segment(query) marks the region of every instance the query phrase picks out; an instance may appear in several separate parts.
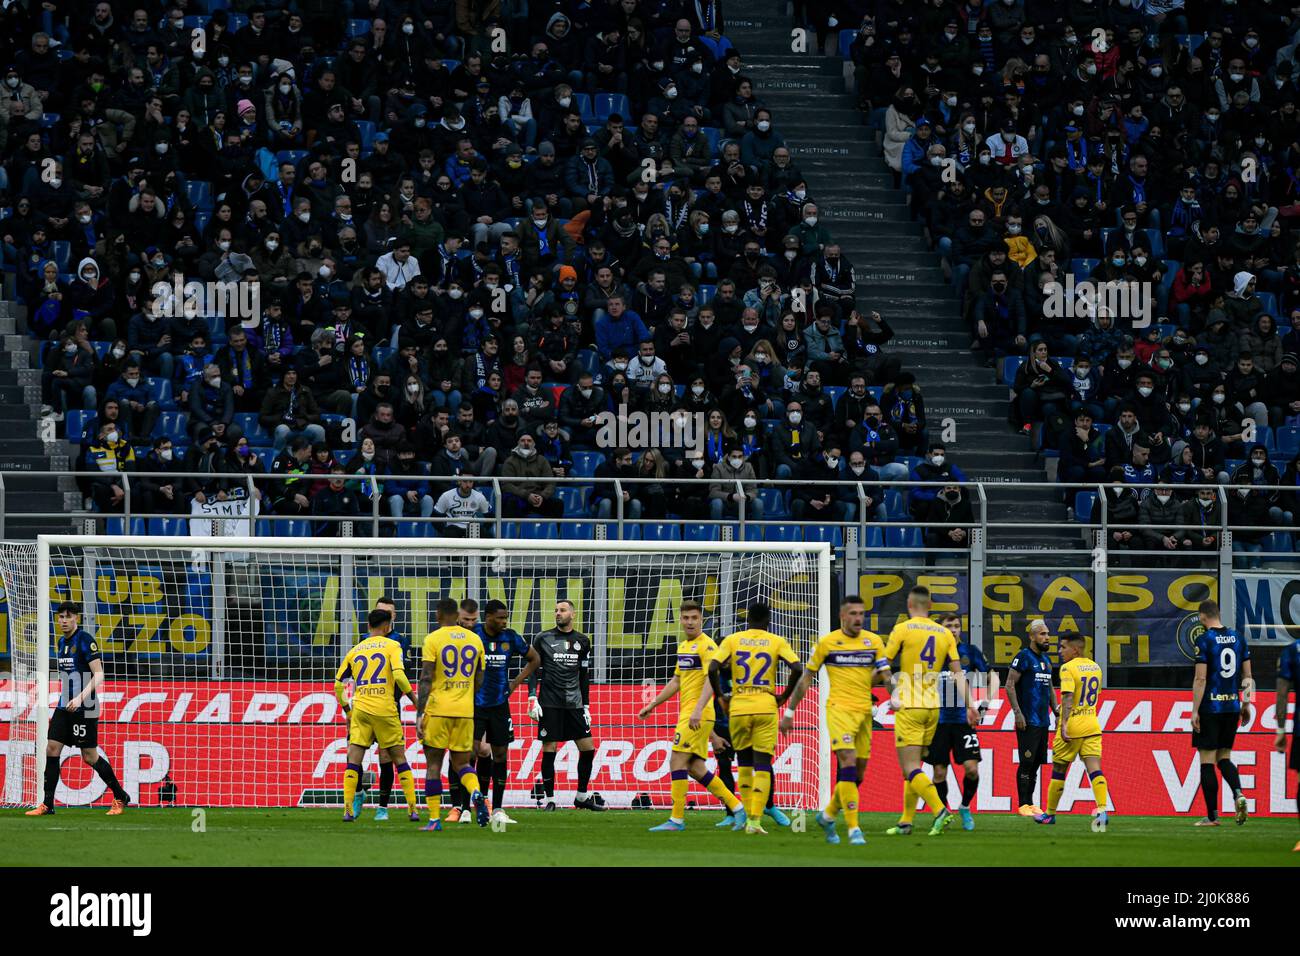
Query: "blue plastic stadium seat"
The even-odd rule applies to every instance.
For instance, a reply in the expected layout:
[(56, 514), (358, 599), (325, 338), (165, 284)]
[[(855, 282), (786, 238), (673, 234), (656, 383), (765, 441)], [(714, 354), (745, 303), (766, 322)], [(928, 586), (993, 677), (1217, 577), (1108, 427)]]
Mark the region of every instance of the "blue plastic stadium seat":
[(1287, 553), (1292, 551), (1291, 537), (1289, 533), (1284, 531), (1276, 531), (1267, 535), (1263, 540), (1264, 551), (1268, 553)]
[(139, 517), (132, 517), (128, 528), (126, 518), (117, 517), (106, 520), (105, 534), (118, 536), (125, 535), (148, 535), (148, 526), (145, 518)]
[(575, 360), (580, 370), (591, 373), (594, 377), (600, 373), (601, 365), (598, 353), (590, 349), (581, 349), (576, 353)]
[(650, 522), (642, 525), (642, 540), (649, 541), (680, 541), (682, 537), (680, 524), (673, 522)]
[(232, 36), (244, 27), (248, 25), (248, 15), (234, 12), (228, 12), (228, 34)]
[(626, 121), (630, 120), (630, 108), (628, 96), (618, 93), (599, 93), (595, 95), (594, 108), (594, 114), (596, 119), (603, 124), (607, 121), (610, 115), (617, 113)]
[(403, 538), (433, 537), (433, 526), (431, 522), (427, 522), (411, 520), (402, 520), (397, 523), (397, 536)]
[(363, 148), (370, 148), (377, 131), (376, 125), (374, 122), (366, 120), (356, 120), (356, 124), (361, 135), (361, 144)]
[(66, 240), (56, 240), (51, 243), (51, 250), (59, 273), (63, 274), (70, 272), (70, 265), (71, 243)]
[(1007, 356), (1004, 360), (1002, 379), (1003, 383), (1009, 387), (1013, 386), (1018, 370), (1025, 361), (1025, 357), (1021, 356)]
[(571, 471), (572, 477), (589, 478), (593, 476), (595, 471), (605, 460), (604, 454), (597, 451), (573, 451), (573, 467)]
[(150, 400), (157, 402), (162, 410), (173, 410), (175, 406), (171, 380), (159, 377), (149, 377), (144, 379), (143, 383), (148, 391)]
[(705, 542), (718, 541), (720, 537), (720, 526), (716, 525), (690, 523), (683, 526), (683, 540), (689, 542)]
[(716, 284), (701, 284), (697, 291), (697, 299), (701, 305), (706, 304), (712, 300), (716, 293)]
[(1276, 454), (1289, 460), (1300, 453), (1300, 426), (1281, 426), (1273, 431), (1273, 446)]
[(833, 407), (835, 407), (846, 390), (845, 386), (826, 386), (824, 390)]
[[(1273, 429), (1268, 426), (1258, 426), (1256, 430), (1256, 442), (1264, 444), (1271, 454), (1273, 453), (1274, 443)], [(1279, 467), (1279, 471), (1283, 470)]]
[(796, 524), (767, 524), (765, 530), (765, 540), (769, 542), (797, 542), (802, 540), (801, 526)]
[(182, 536), (188, 533), (187, 519), (151, 517), (148, 521), (148, 529), (147, 533), (151, 536)]
[(550, 540), (556, 538), (556, 526), (554, 522), (546, 521), (524, 521), (515, 523), (517, 530), (515, 537), (530, 540)]
[(556, 494), (559, 499), (564, 503), (564, 516), (575, 517), (586, 515), (586, 500), (589, 488), (585, 486), (566, 485), (558, 488)]
[(184, 19), (184, 25), (187, 31), (192, 31), (195, 29), (204, 29), (211, 18), (205, 15), (187, 15)]
[(347, 33), (348, 39), (364, 36), (370, 32), (371, 28), (371, 21), (368, 19), (353, 18), (348, 20)]
[(1071, 260), (1071, 271), (1077, 283), (1087, 278), (1098, 264), (1100, 260), (1095, 258), (1080, 258), (1076, 257)]
[(598, 120), (593, 111), (593, 104), (590, 94), (574, 92), (573, 95), (574, 103), (570, 106), (577, 109), (584, 124), (596, 124)]
[(885, 546), (890, 549), (889, 555), (893, 557), (914, 557), (918, 556), (923, 543), (922, 530), (916, 527), (892, 526), (885, 529)]
[(1261, 303), (1263, 312), (1276, 318), (1278, 314), (1278, 303), (1276, 297), (1273, 293), (1265, 292), (1257, 292), (1256, 294)]
[(186, 187), (187, 197), (191, 205), (197, 209), (211, 210), (213, 206), (213, 201), (211, 183), (201, 180), (192, 179), (187, 181)]
[(271, 436), (260, 423), (258, 413), (250, 412), (236, 413), (233, 417), (233, 423), (241, 428), (250, 445), (265, 445), (271, 442)]
[(595, 533), (595, 522), (565, 522), (560, 525), (560, 540), (593, 540)]
[(1093, 513), (1097, 500), (1096, 492), (1080, 491), (1075, 493), (1074, 508), (1076, 520), (1082, 523), (1091, 523)]
[(804, 538), (809, 542), (827, 542), (836, 548), (843, 547), (843, 529), (839, 526), (833, 525), (829, 526), (817, 524), (810, 524), (806, 526)]
[(304, 150), (279, 150), (276, 155), (277, 164), (286, 162), (292, 163), (296, 168), (308, 154), (308, 151)]
[(788, 517), (789, 513), (786, 502), (786, 494), (782, 489), (771, 487), (760, 487), (757, 492), (757, 499), (763, 502), (765, 519), (778, 519)]
[(68, 441), (72, 443), (80, 443), (85, 431), (87, 423), (96, 416), (96, 411), (77, 409), (66, 411), (65, 416), (65, 434)]
[(262, 471), (270, 473), (274, 461), (278, 454), (274, 448), (266, 447), (258, 450), (257, 454), (262, 464)]
[(160, 413), (153, 430), (153, 437), (168, 437), (174, 442), (187, 440), (188, 412), (167, 411)]
[[(744, 528), (743, 539), (746, 542), (763, 542), (765, 539), (765, 528), (770, 527), (763, 524), (750, 522), (746, 524)], [(738, 535), (732, 539), (740, 539)], [(774, 540), (770, 538), (766, 540)]]
[(708, 127), (701, 127), (701, 131), (705, 137), (709, 144), (711, 157), (717, 157), (719, 149), (719, 145), (722, 138), (722, 130), (716, 127), (706, 126)]
[(838, 45), (838, 54), (842, 60), (850, 58), (850, 50), (856, 35), (857, 31), (851, 28), (840, 29), (837, 37)]
[(884, 501), (888, 520), (902, 520), (909, 517), (905, 494), (897, 489), (891, 488), (886, 490)]

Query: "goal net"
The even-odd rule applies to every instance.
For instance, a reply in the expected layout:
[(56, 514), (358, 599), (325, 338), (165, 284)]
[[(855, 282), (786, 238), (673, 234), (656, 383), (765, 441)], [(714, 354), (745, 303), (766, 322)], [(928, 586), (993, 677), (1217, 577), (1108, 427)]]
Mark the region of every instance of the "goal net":
[[(706, 631), (717, 640), (744, 626), (744, 609), (759, 599), (772, 606), (771, 630), (789, 639), (803, 661), (830, 622), (829, 546), (822, 544), (741, 544), (463, 540), (188, 538), (49, 536), (31, 543), (0, 543), (0, 576), (5, 592), (11, 673), (0, 672), (0, 748), (6, 806), (39, 803), (46, 729), (59, 692), (53, 607), (67, 599), (83, 606), (83, 625), (102, 649), (106, 681), (99, 694), (99, 742), (135, 802), (146, 806), (271, 807), (340, 805), (346, 753), (346, 723), (333, 695), (333, 677), (343, 653), (364, 635), (366, 614), (382, 594), (396, 598), (398, 631), (412, 639), (412, 680), (419, 672), (419, 649), (440, 597), (503, 600), (510, 610), (510, 625), (527, 639), (554, 624), (554, 604), (560, 598), (575, 602), (578, 628), (593, 639), (591, 710), (597, 753), (591, 786), (613, 807), (670, 805), (669, 753), (678, 702), (665, 703), (644, 722), (637, 715), (673, 675), (680, 603), (699, 600), (705, 610)], [(821, 805), (832, 783), (817, 694), (802, 703), (791, 735), (781, 738), (773, 765), (776, 797), (783, 807)], [(531, 807), (533, 786), (540, 778), (541, 746), (521, 688), (511, 702), (516, 740), (511, 748), (506, 805)], [(67, 748), (56, 802), (75, 806), (107, 801), (103, 783)], [(570, 742), (556, 756), (556, 801), (563, 807), (576, 791), (577, 752)], [(425, 771), (411, 705), (403, 700), (408, 760), (419, 778)], [(700, 809), (713, 809), (717, 801), (693, 783), (690, 799)], [(379, 770), (373, 747), (363, 768), (368, 778)]]

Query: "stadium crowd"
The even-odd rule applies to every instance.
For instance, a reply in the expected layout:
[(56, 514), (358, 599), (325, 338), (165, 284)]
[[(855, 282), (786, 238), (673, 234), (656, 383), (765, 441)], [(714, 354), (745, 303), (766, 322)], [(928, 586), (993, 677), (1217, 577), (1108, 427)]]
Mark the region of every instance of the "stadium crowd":
[[(384, 517), (450, 516), (449, 534), (488, 506), (467, 478), (501, 477), (507, 517), (607, 517), (616, 513), (611, 476), (663, 479), (624, 489), (627, 518), (721, 519), (739, 512), (804, 520), (853, 520), (861, 500), (825, 481), (961, 477), (928, 442), (921, 386), (884, 347), (893, 335), (887, 319), (857, 304), (853, 267), (820, 219), (811, 190), (724, 31), (720, 4), (663, 0), (513, 4), (354, 2), (346, 19), (331, 4), (61, 3), (7, 7), (0, 131), (9, 204), (0, 239), (42, 350), (43, 413), (59, 418), (80, 450), (81, 488), (100, 512), (122, 511), (124, 471), (199, 472), (211, 478), (132, 481), (133, 511), (177, 515), (265, 470), (304, 477), (257, 488), (271, 511), (290, 518), (370, 512), (368, 495), (382, 495)], [(624, 409), (706, 417), (702, 454), (597, 448), (599, 414)], [(184, 309), (193, 282), (257, 288), (260, 321), (214, 310), (215, 291)], [(953, 509), (932, 491), (890, 501), (897, 518)], [(537, 480), (551, 475), (592, 477), (595, 486), (561, 490)], [(758, 478), (791, 479), (790, 493), (741, 484)], [(713, 478), (707, 496), (672, 479)], [(886, 495), (872, 490), (866, 504), (883, 521)]]
[[(636, 0), (590, 4), (356, 3), (352, 5), (212, 3), (15, 3), (6, 8), (0, 126), (5, 202), (0, 252), (42, 345), (42, 401), (80, 448), (81, 489), (99, 511), (123, 509), (123, 471), (205, 472), (211, 480), (139, 480), (137, 508), (177, 515), (265, 470), (304, 478), (257, 487), (270, 511), (291, 518), (368, 511), (367, 495), (381, 495), (385, 516), (477, 518), (489, 505), (467, 478), (501, 477), (507, 517), (605, 518), (618, 511), (609, 477), (661, 479), (624, 488), (623, 514), (636, 520), (703, 520), (745, 515), (816, 522), (876, 519), (969, 522), (969, 497), (957, 487), (898, 495), (825, 485), (828, 480), (961, 481), (961, 469), (929, 438), (922, 387), (889, 351), (890, 322), (859, 302), (853, 267), (819, 216), (814, 195), (728, 38), (719, 3)], [(1180, 484), (1203, 480), (1248, 485), (1300, 482), (1300, 258), (1289, 224), (1296, 215), (1295, 17), (1278, 3), (883, 1), (797, 8), (826, 37), (856, 19), (840, 46), (854, 62), (860, 99), (954, 287), (976, 348), (1013, 388), (1012, 421), (1058, 462), (1061, 482), (1113, 482), (1110, 519), (1148, 528), (1114, 532), (1114, 547), (1215, 548), (1216, 536), (1164, 525), (1217, 523)], [(707, 417), (703, 454), (597, 447), (598, 415), (623, 409)], [(1241, 489), (1228, 500), (1230, 523), (1288, 528), (1300, 514), (1291, 494)], [(216, 314), (214, 287), (224, 282), (259, 291), (257, 324)], [(1144, 290), (1097, 308), (1071, 298), (1084, 280)], [(195, 281), (208, 291), (189, 315), (175, 291)], [(1235, 547), (1257, 551), (1274, 535), (1239, 533)], [(567, 490), (537, 480), (551, 475), (593, 479)], [(784, 492), (744, 483), (758, 478), (791, 481)], [(674, 478), (712, 478), (705, 496)], [(928, 543), (955, 541), (953, 529), (931, 528)]]
[(1267, 529), (1292, 527), (1300, 514), (1295, 493), (1252, 489), (1260, 484), (1300, 487), (1300, 232), (1299, 6), (1280, 0), (1001, 0), (965, 2), (880, 0), (841, 41), (854, 65), (861, 104), (880, 133), (884, 152), (952, 283), (975, 349), (1013, 390), (1012, 422), (1058, 460), (1060, 482), (1112, 482), (1109, 521), (1135, 527), (1113, 531), (1111, 546), (1187, 552), (1217, 547), (1219, 496), (1179, 487), (1200, 481), (1231, 484), (1227, 522), (1260, 529), (1236, 533), (1234, 548), (1253, 553), (1280, 539)]

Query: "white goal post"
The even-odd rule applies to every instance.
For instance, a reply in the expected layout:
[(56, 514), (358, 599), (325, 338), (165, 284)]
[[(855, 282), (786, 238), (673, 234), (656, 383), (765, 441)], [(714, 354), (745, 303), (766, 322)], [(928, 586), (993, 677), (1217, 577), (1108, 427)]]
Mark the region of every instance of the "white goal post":
[[(567, 597), (577, 608), (577, 628), (593, 638), (591, 709), (597, 755), (591, 786), (613, 807), (669, 805), (668, 756), (678, 704), (671, 700), (642, 722), (636, 713), (671, 677), (675, 663), (678, 608), (687, 599), (704, 605), (706, 631), (717, 640), (744, 626), (744, 608), (761, 599), (772, 607), (771, 630), (787, 638), (805, 662), (817, 638), (832, 629), (831, 547), (825, 543), (743, 543), (465, 539), (186, 537), (57, 535), (30, 542), (0, 542), (0, 580), (5, 592), (11, 673), (0, 672), (0, 805), (38, 804), (48, 721), (59, 690), (50, 652), (57, 639), (50, 610), (63, 599), (83, 606), (83, 624), (102, 649), (107, 680), (99, 696), (99, 741), (136, 803), (226, 807), (338, 806), (347, 744), (344, 722), (333, 696), (333, 675), (342, 656), (364, 633), (366, 613), (381, 594), (397, 601), (397, 630), (410, 639), (415, 660), (439, 597), (505, 600), (512, 627), (526, 639), (553, 625), (554, 601)], [(779, 806), (811, 808), (827, 801), (834, 780), (824, 721), (825, 680), (801, 706), (791, 735), (781, 738), (774, 763), (774, 787)], [(513, 732), (506, 806), (532, 806), (531, 789), (540, 776), (540, 743), (520, 690), (512, 701)], [(86, 806), (104, 798), (103, 783), (67, 748), (56, 803)], [(563, 806), (576, 789), (576, 750), (568, 743), (556, 759), (556, 799)], [(419, 778), (425, 771), (409, 702), (403, 702), (409, 762)], [(699, 809), (713, 810), (717, 801), (693, 783), (690, 799)], [(373, 748), (363, 766), (368, 777), (378, 769)]]

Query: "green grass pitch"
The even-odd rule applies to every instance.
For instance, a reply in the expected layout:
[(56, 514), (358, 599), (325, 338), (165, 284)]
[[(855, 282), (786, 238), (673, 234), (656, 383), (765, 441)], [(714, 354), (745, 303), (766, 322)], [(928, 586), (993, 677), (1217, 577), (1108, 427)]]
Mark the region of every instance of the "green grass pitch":
[(1112, 816), (1106, 833), (1092, 833), (1087, 815), (1063, 815), (1050, 829), (1019, 817), (1002, 814), (977, 815), (975, 832), (963, 832), (957, 819), (943, 836), (928, 838), (929, 815), (918, 815), (918, 833), (906, 838), (883, 835), (895, 819), (891, 814), (864, 814), (865, 847), (829, 846), (809, 815), (809, 832), (794, 833), (767, 822), (767, 837), (714, 829), (721, 814), (711, 811), (689, 812), (685, 833), (648, 833), (647, 828), (667, 819), (663, 811), (612, 811), (598, 815), (566, 809), (551, 813), (511, 810), (519, 823), (501, 834), (472, 825), (446, 825), (442, 833), (421, 832), (396, 807), (389, 822), (375, 823), (371, 807), (356, 824), (344, 825), (335, 810), (207, 810), (204, 833), (193, 833), (190, 809), (130, 809), (124, 817), (106, 818), (103, 810), (59, 810), (55, 816), (29, 819), (16, 810), (0, 811), (0, 865), (11, 866), (240, 866), (391, 866), (395, 864), (493, 866), (828, 866), (833, 865), (1058, 866), (1067, 861), (1077, 866), (1300, 866), (1300, 853), (1291, 852), (1300, 834), (1295, 818), (1253, 819), (1239, 828), (1228, 817), (1218, 829), (1196, 829), (1193, 818)]

